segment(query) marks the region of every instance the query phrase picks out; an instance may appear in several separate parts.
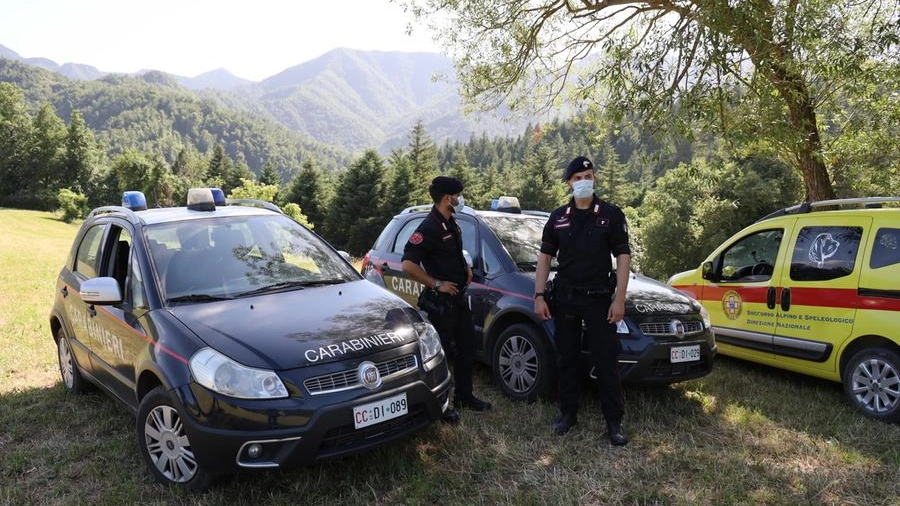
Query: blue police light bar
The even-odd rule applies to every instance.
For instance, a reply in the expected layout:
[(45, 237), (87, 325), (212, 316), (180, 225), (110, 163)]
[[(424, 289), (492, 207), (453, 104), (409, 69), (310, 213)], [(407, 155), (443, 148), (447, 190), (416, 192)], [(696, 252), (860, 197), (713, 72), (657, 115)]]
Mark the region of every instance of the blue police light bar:
[(122, 206), (133, 211), (141, 211), (147, 209), (147, 205), (145, 195), (139, 191), (124, 191), (122, 198)]
[(219, 188), (212, 187), (210, 190), (212, 192), (214, 204), (217, 206), (226, 206), (226, 199), (223, 190)]

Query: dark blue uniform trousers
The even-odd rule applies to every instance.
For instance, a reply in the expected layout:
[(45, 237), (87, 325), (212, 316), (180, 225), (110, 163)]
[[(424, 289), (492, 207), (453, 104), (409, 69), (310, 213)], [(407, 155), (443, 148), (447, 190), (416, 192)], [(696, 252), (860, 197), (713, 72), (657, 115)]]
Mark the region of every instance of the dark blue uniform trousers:
[(610, 301), (603, 297), (584, 305), (560, 304), (555, 308), (555, 337), (558, 357), (559, 393), (560, 412), (565, 415), (577, 415), (580, 379), (578, 363), (582, 348), (582, 322), (584, 322), (584, 336), (599, 383), (599, 398), (602, 412), (607, 422), (621, 422), (624, 414), (624, 399), (619, 372), (617, 358), (621, 348), (615, 325), (608, 323), (607, 319)]
[(453, 361), (454, 396), (458, 399), (469, 400), (473, 395), (473, 367), (476, 353), (475, 344), (474, 326), (471, 311), (463, 292), (455, 297), (441, 294), (442, 299), (449, 308), (441, 315), (429, 313), (429, 319), (439, 334), (443, 346)]

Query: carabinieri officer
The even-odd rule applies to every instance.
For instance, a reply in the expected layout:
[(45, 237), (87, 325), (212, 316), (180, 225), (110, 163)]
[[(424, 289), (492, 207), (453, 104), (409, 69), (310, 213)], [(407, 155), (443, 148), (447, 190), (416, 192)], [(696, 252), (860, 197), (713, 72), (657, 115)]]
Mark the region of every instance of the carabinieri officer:
[(438, 292), (439, 304), (444, 310), (428, 312), (429, 319), (439, 333), (442, 342), (449, 352), (449, 345), (454, 343), (456, 351), (454, 359), (454, 407), (483, 411), (490, 409), (491, 404), (474, 397), (472, 377), (475, 354), (475, 336), (471, 310), (464, 292), (472, 278), (472, 272), (463, 254), (461, 231), (453, 217), (453, 213), (461, 211), (464, 205), (463, 186), (460, 180), (445, 176), (437, 176), (428, 188), (434, 204), (429, 214), (410, 237), (405, 247), (402, 262), (403, 271), (411, 278)]
[[(609, 440), (616, 446), (627, 445), (628, 439), (622, 427), (624, 412), (624, 397), (620, 381), (617, 358), (621, 348), (615, 326), (624, 316), (625, 296), (630, 273), (630, 253), (626, 219), (620, 208), (598, 198), (594, 192), (594, 166), (588, 158), (582, 156), (572, 160), (564, 171), (563, 179), (571, 189), (573, 197), (568, 204), (552, 211), (544, 228), (535, 279), (535, 313), (543, 319), (555, 318), (555, 339), (558, 355), (560, 412), (552, 426), (554, 433), (565, 434), (577, 423), (579, 388), (578, 362), (582, 347), (582, 327), (600, 385), (600, 403), (607, 425)], [(544, 291), (549, 274), (552, 257), (558, 255), (558, 271), (553, 283), (553, 308), (548, 307)], [(617, 266), (613, 275), (612, 256), (616, 256)]]

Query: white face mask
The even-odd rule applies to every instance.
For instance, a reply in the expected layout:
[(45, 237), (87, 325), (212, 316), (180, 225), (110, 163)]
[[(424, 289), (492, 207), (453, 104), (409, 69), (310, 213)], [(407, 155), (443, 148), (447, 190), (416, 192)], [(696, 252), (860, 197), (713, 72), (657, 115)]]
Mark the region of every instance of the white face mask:
[(462, 195), (458, 196), (458, 200), (457, 204), (453, 205), (452, 206), (454, 212), (462, 212), (463, 209), (465, 204), (464, 199)]
[(578, 199), (589, 198), (593, 193), (594, 184), (593, 180), (587, 179), (583, 179), (578, 181), (573, 182), (572, 185), (573, 196)]

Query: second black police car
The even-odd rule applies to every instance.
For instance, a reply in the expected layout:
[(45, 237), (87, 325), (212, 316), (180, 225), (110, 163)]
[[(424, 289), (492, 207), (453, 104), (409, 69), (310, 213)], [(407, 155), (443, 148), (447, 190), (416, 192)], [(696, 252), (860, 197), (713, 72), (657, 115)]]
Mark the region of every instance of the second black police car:
[[(473, 281), (466, 291), (475, 321), (479, 360), (491, 367), (497, 386), (511, 399), (530, 400), (551, 395), (555, 386), (555, 355), (552, 321), (540, 321), (533, 312), (534, 274), (541, 235), (548, 213), (537, 211), (522, 211), (514, 197), (503, 197), (495, 202), (496, 209), (490, 211), (467, 208), (454, 216), (462, 231), (463, 248), (472, 262)], [(695, 300), (667, 285), (633, 272), (628, 287), (625, 318), (618, 328), (623, 350), (619, 358), (623, 381), (666, 384), (704, 376), (711, 371), (717, 350), (707, 311)], [(388, 223), (363, 261), (362, 272), (365, 277), (415, 304), (423, 286), (405, 276), (401, 268), (401, 260), (406, 241), (429, 212), (431, 206), (417, 206), (402, 211)]]
[(206, 489), (213, 477), (240, 469), (257, 469), (309, 463), (365, 450), (423, 428), (441, 418), (448, 405), (450, 379), (442, 346), (433, 327), (402, 299), (362, 279), (350, 263), (322, 239), (271, 206), (228, 205), (220, 191), (192, 189), (186, 207), (147, 210), (143, 194), (127, 192), (121, 205), (95, 209), (83, 224), (58, 279), (50, 323), (65, 389), (79, 393), (89, 380), (136, 413), (137, 448), (157, 481), (193, 489)]

